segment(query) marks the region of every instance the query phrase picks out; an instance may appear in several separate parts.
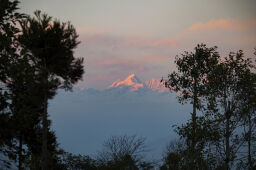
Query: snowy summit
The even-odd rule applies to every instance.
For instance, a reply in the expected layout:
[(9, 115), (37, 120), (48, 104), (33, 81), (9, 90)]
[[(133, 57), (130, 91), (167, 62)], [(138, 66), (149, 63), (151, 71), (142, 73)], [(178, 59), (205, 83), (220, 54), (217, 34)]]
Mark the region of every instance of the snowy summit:
[(146, 82), (141, 82), (138, 77), (134, 74), (131, 74), (123, 80), (120, 80), (120, 79), (114, 82), (113, 84), (108, 87), (108, 89), (115, 88), (129, 88), (131, 92), (132, 91), (137, 91), (144, 88), (150, 89), (154, 91), (161, 92), (163, 92), (168, 91), (160, 81), (159, 79), (154, 79), (154, 78), (150, 80), (144, 81)]
[(141, 82), (135, 75), (136, 74), (132, 74), (130, 75), (126, 78), (123, 80), (118, 80), (113, 83), (113, 84), (108, 87), (109, 88), (120, 88), (129, 87), (131, 91), (136, 91), (140, 89), (138, 88), (144, 88), (144, 83)]

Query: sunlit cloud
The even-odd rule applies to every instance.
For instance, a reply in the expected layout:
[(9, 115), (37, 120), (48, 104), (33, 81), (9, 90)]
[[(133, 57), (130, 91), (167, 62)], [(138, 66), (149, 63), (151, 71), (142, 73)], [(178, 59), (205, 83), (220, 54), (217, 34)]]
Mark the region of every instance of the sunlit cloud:
[(199, 43), (206, 43), (207, 46), (219, 46), (218, 52), (219, 51), (221, 55), (228, 55), (229, 52), (232, 51), (244, 50), (246, 56), (251, 56), (254, 50), (256, 42), (256, 18), (239, 19), (237, 18), (223, 18), (221, 19), (215, 19), (209, 20), (205, 22), (198, 22), (191, 25), (186, 28), (179, 33), (175, 38), (179, 44), (178, 48), (190, 51)]
[(246, 20), (247, 21), (236, 19), (219, 19), (217, 20), (212, 20), (205, 22), (199, 22), (194, 24), (188, 28), (188, 30), (193, 31), (197, 31), (214, 30), (218, 30), (235, 31), (240, 31), (250, 29), (256, 29), (256, 19)]

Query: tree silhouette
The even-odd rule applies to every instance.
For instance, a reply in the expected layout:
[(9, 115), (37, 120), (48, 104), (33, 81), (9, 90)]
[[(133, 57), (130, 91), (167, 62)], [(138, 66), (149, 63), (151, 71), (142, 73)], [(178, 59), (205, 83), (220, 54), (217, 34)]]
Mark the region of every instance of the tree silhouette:
[[(24, 16), (16, 12), (19, 1), (0, 0), (0, 55), (0, 152), (12, 159), (16, 160), (16, 154), (11, 150), (17, 147), (15, 140), (18, 133), (15, 128), (20, 130), (14, 122), (14, 118), (16, 121), (18, 117), (14, 112), (13, 107), (15, 102), (12, 101), (15, 92), (11, 89), (11, 85), (14, 79), (18, 80), (17, 77), (21, 77), (22, 71), (24, 67), (28, 68), (25, 61), (23, 57), (23, 52), (21, 48), (19, 48), (19, 44), (16, 37), (19, 32), (17, 26), (17, 22), (21, 20)], [(22, 147), (17, 148), (19, 157), (19, 170), (21, 167), (21, 155)], [(24, 92), (18, 92), (20, 96)], [(4, 161), (7, 166), (9, 162)], [(25, 76), (28, 78), (28, 75)], [(1, 148), (3, 146), (4, 149)], [(23, 124), (27, 125), (26, 123)], [(22, 144), (19, 145), (22, 146)]]
[[(208, 106), (209, 112), (212, 112), (212, 118), (216, 123), (218, 127), (218, 133), (220, 134), (220, 138), (216, 145), (218, 148), (218, 153), (221, 158), (223, 158), (224, 162), (223, 168), (227, 170), (231, 168), (231, 164), (234, 163), (236, 157), (238, 156), (237, 153), (244, 142), (244, 140), (241, 140), (241, 136), (238, 130), (242, 124), (241, 120), (241, 115), (243, 108), (238, 103), (242, 100), (241, 95), (245, 95), (244, 91), (254, 85), (253, 83), (249, 83), (246, 76), (252, 67), (251, 59), (246, 59), (242, 51), (238, 51), (237, 53), (230, 53), (228, 57), (226, 57), (222, 60), (211, 74), (209, 74), (207, 78), (209, 81), (209, 91)], [(242, 104), (246, 104), (245, 102)]]
[(207, 79), (206, 80), (207, 75), (214, 67), (218, 63), (219, 55), (217, 51), (216, 52), (217, 47), (207, 48), (205, 44), (200, 44), (195, 47), (195, 52), (189, 52), (185, 51), (180, 57), (177, 56), (175, 61), (178, 72), (175, 71), (168, 75), (168, 79), (164, 82), (165, 86), (171, 90), (179, 93), (180, 95), (178, 96), (179, 102), (183, 103), (189, 101), (193, 106), (193, 110), (191, 114), (192, 125), (191, 128), (190, 135), (186, 137), (187, 139), (187, 144), (191, 151), (189, 152), (193, 155), (190, 156), (191, 164), (195, 164), (195, 159), (200, 152), (195, 150), (197, 144), (196, 137), (198, 133), (196, 131), (197, 127), (197, 110), (201, 110), (203, 106), (203, 99), (207, 93), (206, 89)]
[(6, 84), (9, 76), (8, 67), (11, 63), (11, 59), (13, 58), (17, 58), (18, 54), (16, 48), (17, 48), (15, 36), (19, 31), (16, 27), (15, 23), (21, 18), (20, 14), (16, 13), (18, 2), (19, 1), (14, 1), (12, 2), (8, 0), (0, 0), (0, 53), (0, 104), (0, 113), (4, 113), (6, 111), (5, 108), (9, 105), (6, 101)]
[(71, 90), (73, 84), (77, 82), (81, 78), (84, 71), (83, 68), (83, 58), (75, 58), (73, 54), (73, 49), (77, 46), (79, 42), (77, 40), (78, 36), (73, 26), (69, 23), (62, 23), (57, 20), (52, 21), (52, 18), (36, 10), (34, 18), (28, 16), (26, 19), (22, 20), (21, 25), (21, 29), (22, 33), (19, 38), (19, 42), (21, 43), (23, 48), (28, 50), (30, 54), (30, 59), (32, 64), (37, 68), (36, 73), (40, 76), (41, 91), (43, 95), (43, 101), (42, 124), (43, 128), (42, 139), (42, 168), (43, 170), (47, 169), (47, 135), (48, 123), (47, 119), (48, 113), (47, 114), (48, 100), (53, 98), (58, 88), (63, 88), (67, 90)]
[(138, 169), (139, 166), (143, 163), (142, 158), (142, 154), (147, 151), (146, 150), (145, 142), (145, 138), (137, 137), (136, 135), (130, 136), (125, 135), (121, 136), (113, 136), (104, 142), (102, 151), (98, 153), (98, 160), (101, 167), (105, 167), (105, 169), (129, 169), (133, 170)]
[[(221, 59), (216, 51), (216, 47), (207, 49), (205, 45), (201, 44), (195, 48), (196, 53), (190, 53), (186, 52), (181, 58), (176, 58), (178, 73), (174, 72), (170, 74), (164, 85), (173, 91), (180, 92), (179, 101), (182, 102), (190, 101), (193, 105), (192, 117), (187, 124), (177, 127), (176, 131), (181, 138), (186, 140), (187, 147), (175, 152), (171, 152), (166, 156), (165, 161), (175, 166), (187, 166), (191, 169), (205, 169), (205, 165), (209, 165), (210, 169), (229, 169), (234, 165), (253, 169), (255, 165), (253, 163), (253, 144), (256, 140), (253, 136), (255, 133), (255, 105), (256, 101), (255, 94), (256, 85), (255, 80), (255, 73), (251, 70), (255, 69), (251, 59), (246, 58), (241, 50), (236, 53), (230, 53), (229, 56)], [(245, 144), (247, 142), (247, 164), (244, 163), (245, 158), (241, 153), (242, 148), (246, 151)], [(196, 116), (197, 109), (203, 112), (202, 116)], [(172, 162), (170, 158), (180, 160), (180, 162)], [(244, 127), (244, 134), (240, 133), (242, 127)]]
[(80, 155), (74, 155), (70, 153), (64, 152), (63, 155), (62, 163), (66, 169), (77, 170), (99, 170), (99, 167), (97, 165), (96, 160), (94, 160), (88, 156), (84, 156), (79, 154)]
[[(11, 135), (13, 139), (14, 147), (14, 153), (18, 153), (18, 165), (19, 169), (23, 169), (24, 156), (23, 153), (29, 150), (24, 150), (23, 145), (27, 145), (28, 149), (30, 144), (32, 143), (31, 138), (35, 137), (39, 127), (40, 117), (40, 113), (42, 110), (41, 104), (43, 99), (37, 96), (37, 85), (35, 82), (34, 68), (30, 66), (29, 62), (28, 62), (24, 56), (21, 57), (16, 63), (12, 63), (9, 72), (10, 76), (7, 84), (8, 92), (8, 99), (10, 100), (9, 107), (10, 116), (9, 123), (11, 131)], [(16, 148), (15, 145), (16, 141), (18, 141), (18, 145)]]
[(238, 85), (240, 89), (239, 95), (237, 96), (238, 102), (237, 104), (240, 108), (240, 114), (244, 130), (243, 135), (244, 140), (247, 144), (247, 150), (248, 151), (243, 154), (244, 158), (241, 159), (241, 166), (245, 166), (244, 167), (245, 170), (247, 168), (251, 170), (256, 166), (255, 161), (256, 163), (256, 74), (252, 72), (248, 68), (244, 73), (241, 78)]

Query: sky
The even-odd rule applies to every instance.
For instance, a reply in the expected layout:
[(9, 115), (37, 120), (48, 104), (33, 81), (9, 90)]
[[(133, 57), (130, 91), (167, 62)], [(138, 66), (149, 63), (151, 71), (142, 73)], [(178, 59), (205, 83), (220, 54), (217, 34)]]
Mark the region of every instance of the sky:
[(227, 56), (230, 51), (244, 50), (246, 56), (253, 58), (253, 53), (256, 46), (256, 12), (255, 8), (256, 4), (255, 0), (182, 0), (71, 0), (23, 0), (20, 4), (20, 11), (30, 15), (38, 9), (59, 20), (65, 22), (70, 21), (75, 27), (79, 35), (79, 41), (81, 42), (75, 52), (75, 56), (84, 58), (85, 73), (82, 81), (78, 82), (78, 87), (89, 88), (104, 89), (117, 79), (121, 79), (132, 73), (136, 74), (143, 81), (153, 78), (158, 78), (167, 77), (168, 73), (175, 69), (174, 60), (175, 56), (181, 54), (185, 51), (192, 51), (195, 46), (200, 43), (206, 43), (207, 47), (218, 46), (218, 50), (222, 56)]

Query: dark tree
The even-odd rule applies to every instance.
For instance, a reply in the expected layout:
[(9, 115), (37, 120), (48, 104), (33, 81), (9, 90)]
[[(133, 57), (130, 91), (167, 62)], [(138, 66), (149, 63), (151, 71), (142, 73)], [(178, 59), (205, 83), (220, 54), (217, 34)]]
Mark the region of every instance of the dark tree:
[(241, 162), (241, 167), (242, 165), (245, 169), (249, 169), (252, 170), (256, 165), (256, 112), (256, 74), (252, 72), (248, 69), (243, 75), (239, 82), (239, 87), (241, 91), (237, 97), (239, 102), (238, 103), (238, 104), (240, 108), (240, 115), (243, 126), (243, 138), (246, 143), (247, 147), (245, 150), (247, 150), (242, 156), (240, 160)]
[[(1, 85), (0, 94), (1, 101), (0, 103), (1, 107), (0, 112), (1, 121), (0, 126), (1, 145), (4, 149), (0, 152), (9, 157), (7, 158), (10, 160), (4, 160), (8, 163), (12, 160), (18, 162), (18, 169), (24, 169), (24, 159), (29, 152), (32, 144), (36, 141), (35, 137), (41, 132), (39, 124), (40, 120), (40, 114), (42, 111), (42, 97), (39, 96), (38, 88), (40, 84), (34, 65), (32, 65), (29, 59), (29, 55), (25, 49), (21, 47), (18, 38), (20, 32), (18, 24), (24, 17), (24, 15), (15, 12), (19, 1), (5, 1), (1, 1), (1, 33), (0, 37), (1, 41), (0, 70), (1, 79), (0, 81)], [(27, 149), (24, 148), (25, 145)]]
[[(14, 145), (13, 149), (15, 154), (16, 152), (18, 156), (18, 165), (19, 169), (23, 169), (24, 153), (29, 150), (24, 150), (23, 145), (25, 145), (29, 148), (31, 143), (32, 143), (31, 139), (35, 137), (38, 132), (37, 130), (39, 127), (40, 117), (40, 113), (42, 110), (40, 103), (43, 102), (41, 98), (37, 96), (37, 83), (35, 83), (34, 70), (30, 65), (26, 58), (20, 58), (16, 63), (12, 63), (12, 65), (9, 73), (10, 75), (7, 85), (8, 91), (8, 97), (10, 101), (9, 106), (10, 118), (8, 123), (11, 129), (12, 142)], [(16, 140), (17, 142), (18, 140), (17, 147), (15, 147)]]
[[(216, 154), (224, 160), (223, 165), (223, 169), (230, 169), (234, 163), (235, 163), (242, 145), (244, 144), (243, 138), (240, 134), (239, 130), (241, 131), (242, 120), (241, 113), (243, 113), (243, 108), (245, 108), (238, 104), (243, 100), (242, 96), (248, 94), (248, 88), (252, 87), (254, 83), (250, 83), (250, 79), (246, 80), (249, 74), (252, 67), (252, 63), (250, 59), (246, 59), (241, 50), (236, 53), (231, 53), (221, 61), (220, 61), (218, 65), (210, 75), (206, 78), (209, 80), (209, 86), (208, 105), (209, 113), (212, 112), (212, 118), (218, 127), (218, 131), (220, 138), (216, 143), (217, 152)], [(251, 99), (247, 98), (243, 103), (244, 106), (246, 106), (246, 102)], [(250, 109), (251, 111), (252, 106), (251, 104)], [(246, 112), (245, 115), (249, 115)]]
[(28, 17), (21, 22), (21, 29), (22, 33), (19, 38), (19, 41), (24, 49), (28, 50), (30, 56), (30, 60), (32, 64), (36, 67), (36, 72), (40, 79), (41, 89), (43, 101), (42, 103), (43, 109), (42, 116), (42, 125), (43, 129), (42, 136), (42, 168), (43, 170), (47, 169), (47, 141), (48, 123), (47, 119), (48, 113), (47, 114), (48, 100), (53, 98), (58, 88), (64, 88), (67, 90), (71, 90), (73, 84), (77, 82), (81, 78), (84, 71), (83, 68), (83, 58), (74, 58), (73, 51), (79, 43), (77, 40), (78, 36), (73, 26), (69, 23), (62, 23), (58, 20), (52, 21), (52, 18), (44, 14), (39, 11), (35, 11), (35, 18)]
[(189, 102), (193, 105), (193, 109), (191, 115), (191, 122), (192, 120), (190, 135), (186, 136), (188, 148), (190, 149), (191, 157), (190, 155), (191, 164), (196, 164), (196, 158), (201, 155), (201, 150), (196, 150), (198, 144), (197, 141), (198, 137), (196, 136), (201, 133), (196, 132), (197, 128), (197, 111), (202, 110), (203, 106), (203, 101), (207, 93), (206, 88), (207, 80), (206, 78), (209, 72), (213, 71), (212, 70), (218, 62), (219, 56), (218, 52), (216, 51), (217, 47), (207, 48), (205, 44), (200, 44), (195, 47), (195, 52), (186, 52), (179, 57), (177, 56), (175, 61), (177, 69), (177, 72), (175, 71), (168, 75), (168, 80), (164, 81), (166, 87), (173, 91), (178, 92), (179, 96), (178, 95), (179, 102), (183, 103), (185, 102)]
[[(243, 162), (239, 165), (244, 165), (245, 158), (241, 153), (242, 150), (246, 150), (245, 143), (248, 151), (247, 154), (246, 168), (254, 169), (253, 147), (255, 140), (254, 136), (255, 132), (255, 86), (255, 74), (252, 70), (256, 67), (252, 64), (252, 60), (245, 57), (241, 50), (236, 53), (232, 53), (227, 57), (220, 58), (215, 48), (206, 49), (205, 45), (198, 45), (195, 49), (196, 53), (190, 53), (186, 52), (181, 58), (176, 58), (176, 62), (178, 73), (174, 72), (168, 76), (168, 80), (164, 83), (170, 90), (178, 92), (180, 102), (189, 101), (193, 104), (193, 110), (191, 120), (186, 124), (176, 128), (176, 130), (181, 139), (185, 139), (187, 147), (178, 152), (171, 152), (164, 160), (170, 163), (171, 159), (177, 159), (177, 162), (171, 162), (175, 166), (185, 166), (189, 165), (190, 169), (205, 169), (205, 165), (209, 165), (210, 169), (229, 169), (241, 161)], [(201, 116), (197, 116), (197, 111), (201, 111)], [(242, 126), (245, 132), (241, 135)]]
[(136, 135), (130, 136), (125, 135), (121, 136), (114, 136), (105, 141), (103, 145), (103, 149), (102, 151), (98, 153), (98, 161), (101, 168), (106, 169), (129, 169), (133, 170), (138, 169), (138, 168), (143, 166), (148, 167), (150, 167), (150, 163), (143, 162), (143, 153), (146, 152), (145, 139), (146, 138), (137, 137)]
[(10, 66), (12, 57), (13, 58), (17, 58), (18, 54), (16, 49), (17, 47), (15, 39), (15, 34), (19, 33), (18, 32), (18, 28), (17, 30), (15, 23), (21, 18), (20, 14), (16, 13), (18, 1), (0, 0), (0, 53), (0, 102), (0, 113), (2, 113), (6, 112), (6, 107), (7, 109), (8, 104), (6, 100), (7, 95), (6, 97), (7, 92), (6, 85), (9, 75), (9, 70), (8, 66)]
[[(185, 125), (180, 126), (175, 129), (180, 138), (178, 141), (172, 141), (165, 150), (163, 158), (163, 163), (161, 169), (165, 170), (174, 169), (195, 169), (199, 170), (210, 169), (216, 169), (218, 166), (218, 160), (215, 159), (215, 155), (211, 151), (212, 141), (216, 141), (218, 138), (218, 134), (216, 134), (215, 130), (211, 129), (210, 122), (206, 120), (203, 116), (197, 117), (196, 128), (197, 135), (196, 138), (197, 143), (195, 147), (195, 151), (200, 151), (200, 153), (198, 154), (191, 153), (191, 150), (187, 144), (187, 138), (191, 138), (192, 122), (190, 119)], [(194, 162), (191, 161), (191, 155), (195, 155), (193, 158)]]
[[(42, 141), (42, 128), (38, 128), (36, 132), (35, 134), (34, 132), (34, 137), (29, 139), (29, 143), (27, 144), (28, 148), (28, 153), (27, 151), (25, 157), (24, 161), (25, 167), (30, 169), (32, 170), (36, 170), (41, 169), (41, 164), (40, 166), (41, 161)], [(56, 137), (54, 132), (50, 131), (48, 127), (47, 140), (48, 138), (47, 143), (48, 155), (47, 159), (48, 163), (48, 169), (51, 170), (56, 170), (54, 169), (63, 170), (61, 169), (66, 170), (65, 165), (62, 161), (63, 150), (59, 148)]]
[(99, 170), (99, 168), (95, 160), (88, 156), (78, 155), (74, 155), (70, 153), (64, 152), (62, 155), (62, 163), (66, 169), (71, 170)]
[(185, 141), (181, 140), (179, 141), (171, 141), (165, 150), (163, 159), (163, 163), (160, 168), (160, 170), (180, 169), (185, 169), (189, 167), (186, 164), (186, 159), (183, 159), (184, 155), (183, 154), (186, 148), (184, 147), (186, 146)]
[[(12, 98), (13, 94), (11, 88), (10, 90), (10, 85), (13, 79), (20, 73), (22, 69), (17, 71), (24, 62), (25, 61), (21, 58), (23, 51), (19, 48), (19, 44), (17, 40), (17, 35), (19, 31), (17, 27), (17, 23), (25, 16), (16, 12), (18, 8), (17, 6), (19, 2), (15, 0), (14, 1), (6, 0), (0, 0), (0, 61), (0, 148), (1, 154), (7, 155), (11, 159), (16, 160), (16, 155), (11, 150), (16, 147), (15, 142), (15, 135), (18, 135), (14, 129), (16, 126), (13, 121), (14, 117), (18, 118), (13, 115), (12, 109), (11, 107), (13, 103)], [(18, 149), (19, 160), (21, 158), (21, 149)], [(5, 159), (5, 161), (8, 166), (8, 162)], [(20, 160), (19, 162), (19, 166), (21, 165)]]
[(238, 113), (241, 120), (242, 125), (243, 129), (243, 134), (242, 138), (245, 143), (243, 146), (242, 150), (247, 151), (239, 155), (240, 166), (241, 166), (245, 169), (251, 169), (255, 168), (256, 164), (254, 163), (256, 160), (256, 120), (256, 75), (255, 71), (256, 67), (253, 63), (252, 60), (247, 60), (248, 66), (242, 70), (241, 71), (238, 82), (237, 87), (239, 91), (237, 92), (239, 92), (236, 97), (237, 103), (235, 104), (239, 107), (239, 111)]

